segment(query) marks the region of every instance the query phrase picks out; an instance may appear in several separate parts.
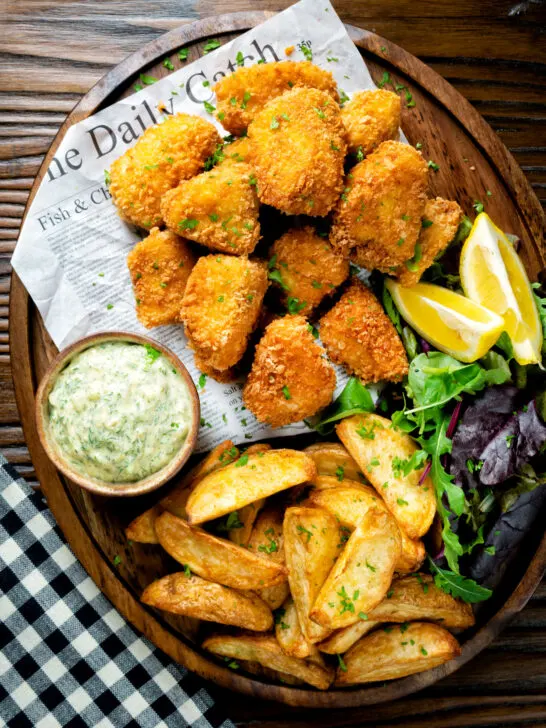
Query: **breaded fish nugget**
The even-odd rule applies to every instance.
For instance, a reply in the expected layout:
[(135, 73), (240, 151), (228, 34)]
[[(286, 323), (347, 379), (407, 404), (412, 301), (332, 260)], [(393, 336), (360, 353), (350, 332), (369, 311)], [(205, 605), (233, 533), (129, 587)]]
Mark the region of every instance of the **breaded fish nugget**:
[(301, 229), (294, 228), (288, 231), (274, 243), (270, 251), (271, 257), (270, 265), (278, 271), (277, 284), (283, 292), (283, 299), (291, 313), (307, 314), (349, 276), (349, 262), (333, 251), (328, 241), (316, 234), (315, 229), (309, 226)]
[(248, 338), (256, 323), (268, 284), (266, 263), (242, 257), (218, 255), (201, 256), (194, 267), (187, 283), (186, 290), (182, 303), (181, 315), (190, 344), (198, 356), (196, 364), (202, 359), (209, 368), (224, 371), (237, 364), (245, 352)]
[(397, 382), (408, 372), (408, 363), (405, 350), (393, 325), (372, 291), (359, 281), (354, 281), (339, 301), (320, 321), (320, 336), (331, 360), (344, 366), (348, 372), (357, 376), (365, 383), (387, 380)]
[(335, 249), (347, 256), (352, 248), (362, 245), (373, 246), (380, 261), (385, 254), (401, 264), (413, 255), (420, 229), (425, 206), (428, 168), (420, 152), (409, 145), (394, 141), (385, 141), (367, 157), (353, 168), (347, 179), (346, 194), (340, 199), (336, 209), (330, 239)]
[(309, 61), (296, 62), (283, 61), (238, 68), (234, 73), (218, 82), (213, 88), (217, 99), (217, 116), (226, 130), (235, 135), (240, 135), (248, 126), (257, 112), (261, 110), (267, 102), (294, 87), (308, 87), (322, 90), (329, 94), (335, 102), (339, 100), (335, 81), (331, 73), (321, 69)]
[(400, 98), (396, 93), (382, 89), (368, 91), (362, 91), (355, 93), (349, 102), (345, 104), (341, 111), (341, 118), (347, 132), (348, 151), (353, 154), (361, 153), (365, 157), (384, 141), (397, 139), (400, 125)]
[(346, 152), (345, 131), (341, 122), (339, 105), (326, 92), (308, 88), (295, 88), (267, 103), (263, 109), (256, 114), (248, 129), (250, 144), (250, 161), (258, 181), (258, 195), (261, 202), (272, 206), (288, 214), (304, 214), (312, 216), (325, 216), (333, 208), (343, 189), (343, 163)]
[(324, 350), (315, 340), (304, 316), (294, 315), (273, 321), (266, 329), (264, 334), (257, 346), (252, 367), (243, 391), (243, 400), (246, 406), (260, 421), (276, 427), (299, 421), (316, 413), (331, 402), (336, 384), (335, 372), (325, 357)]
[(187, 242), (182, 238), (169, 231), (161, 231), (156, 227), (151, 230), (149, 236), (136, 244), (127, 257), (127, 263), (131, 276), (137, 305), (136, 310), (138, 320), (147, 328), (181, 322), (180, 308), (187, 282), (195, 262), (195, 257)]
[(360, 245), (353, 248), (349, 256), (349, 260), (356, 265), (371, 271), (375, 269), (379, 270), (384, 273), (395, 274), (399, 268), (398, 261), (391, 257), (383, 248), (372, 243)]
[(438, 198), (427, 200), (420, 233), (415, 249), (413, 258), (401, 265), (395, 275), (403, 286), (411, 286), (418, 283), (425, 270), (432, 265), (435, 259), (449, 244), (455, 236), (462, 217), (462, 210), (456, 202)]
[(147, 229), (162, 223), (160, 208), (161, 197), (168, 190), (196, 174), (203, 168), (205, 161), (222, 141), (215, 127), (209, 122), (197, 116), (180, 113), (169, 117), (163, 122), (147, 129), (134, 146), (113, 162), (110, 168), (110, 193), (121, 217), (131, 223)]
[(221, 164), (228, 161), (245, 162), (249, 163), (250, 155), (250, 143), (247, 136), (236, 139), (231, 143), (225, 145), (223, 149), (223, 158)]
[(258, 220), (259, 205), (256, 190), (255, 179), (249, 166), (245, 163), (239, 163), (232, 160), (226, 160), (209, 171), (200, 174), (184, 182), (164, 195), (161, 204), (161, 211), (168, 228), (213, 250), (235, 254), (248, 254), (253, 251), (260, 237), (260, 228)]

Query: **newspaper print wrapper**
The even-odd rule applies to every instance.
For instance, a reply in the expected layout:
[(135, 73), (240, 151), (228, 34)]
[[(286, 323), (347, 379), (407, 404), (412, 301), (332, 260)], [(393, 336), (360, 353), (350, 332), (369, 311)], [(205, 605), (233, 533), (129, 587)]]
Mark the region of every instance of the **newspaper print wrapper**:
[[(134, 295), (126, 262), (127, 253), (144, 234), (120, 220), (112, 203), (105, 180), (105, 170), (134, 143), (145, 128), (160, 122), (168, 114), (183, 112), (198, 115), (215, 124), (223, 136), (227, 133), (206, 109), (205, 102), (214, 104), (213, 84), (236, 69), (242, 53), (244, 65), (287, 59), (285, 48), (294, 46), (290, 60), (306, 60), (306, 50), (311, 50), (313, 62), (333, 73), (340, 90), (350, 97), (354, 91), (376, 88), (366, 66), (329, 1), (302, 0), (244, 34), (156, 82), (144, 76), (141, 90), (74, 125), (65, 135), (30, 207), (11, 262), (41, 314), (48, 332), (60, 350), (79, 338), (99, 331), (124, 330), (149, 335), (173, 350), (189, 369), (200, 393), (202, 417), (197, 451), (208, 450), (228, 437), (239, 443), (272, 437), (300, 434), (310, 429), (303, 422), (274, 430), (258, 422), (242, 403), (242, 382), (223, 384), (202, 376), (196, 368), (182, 326), (164, 326), (148, 331), (136, 320)], [(336, 367), (337, 380), (336, 397), (348, 379), (340, 367)]]

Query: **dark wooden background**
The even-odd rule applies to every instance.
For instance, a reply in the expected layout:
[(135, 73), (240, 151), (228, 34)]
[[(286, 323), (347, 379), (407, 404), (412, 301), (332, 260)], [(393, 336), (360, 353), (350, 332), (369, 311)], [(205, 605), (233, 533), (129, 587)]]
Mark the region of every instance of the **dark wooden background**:
[[(12, 383), (8, 330), (10, 263), (28, 193), (45, 152), (62, 121), (78, 100), (110, 67), (162, 33), (194, 19), (237, 10), (279, 10), (292, 3), (267, 0), (131, 0), (4, 0), (0, 1), (0, 251), (0, 450), (34, 486), (35, 476), (19, 422)], [(383, 35), (423, 60), (453, 84), (477, 108), (517, 159), (542, 204), (546, 207), (546, 0), (511, 1), (505, 0), (333, 0), (341, 19)], [(243, 727), (254, 723), (267, 728), (308, 726), (433, 726), (437, 727), (546, 725), (546, 580), (525, 609), (489, 650), (451, 677), (413, 698), (360, 711), (332, 711), (317, 713), (290, 710), (284, 706), (257, 703), (245, 697), (213, 690), (218, 699), (218, 710)]]

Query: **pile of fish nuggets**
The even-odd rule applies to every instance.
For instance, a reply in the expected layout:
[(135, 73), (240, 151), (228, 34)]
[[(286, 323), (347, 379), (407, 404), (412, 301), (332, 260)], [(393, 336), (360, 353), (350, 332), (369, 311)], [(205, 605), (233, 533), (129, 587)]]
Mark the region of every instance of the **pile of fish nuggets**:
[(398, 465), (410, 461), (418, 447), (408, 435), (393, 427), (391, 421), (375, 414), (362, 414), (343, 419), (336, 428), (340, 442), (317, 443), (301, 451), (255, 444), (242, 453), (230, 440), (221, 444), (176, 483), (167, 496), (128, 525), (126, 536), (134, 542), (160, 545), (181, 567), (148, 585), (141, 600), (156, 609), (200, 619), (203, 647), (227, 661), (227, 665), (289, 684), (308, 684), (320, 689), (399, 678), (433, 668), (460, 654), (459, 643), (453, 633), (474, 625), (472, 608), (439, 588), (431, 575), (418, 572), (426, 555), (422, 537), (429, 531), (436, 511), (434, 489), (424, 464), (409, 472)]
[[(285, 61), (239, 68), (215, 85), (216, 116), (230, 136), (223, 140), (211, 122), (182, 112), (147, 130), (135, 145), (112, 165), (110, 191), (122, 218), (150, 232), (129, 254), (128, 262), (135, 293), (137, 317), (146, 327), (183, 324), (199, 370), (223, 383), (248, 374), (244, 395), (245, 406), (260, 420), (276, 428), (312, 416), (332, 401), (336, 380), (332, 361), (363, 382), (400, 381), (409, 369), (404, 347), (377, 297), (350, 272), (356, 266), (393, 276), (405, 286), (413, 285), (455, 237), (462, 211), (456, 202), (427, 198), (428, 167), (419, 150), (398, 141), (401, 102), (397, 94), (383, 89), (358, 92), (342, 106), (333, 75), (310, 62)], [(283, 234), (271, 239), (271, 214), (282, 222)]]

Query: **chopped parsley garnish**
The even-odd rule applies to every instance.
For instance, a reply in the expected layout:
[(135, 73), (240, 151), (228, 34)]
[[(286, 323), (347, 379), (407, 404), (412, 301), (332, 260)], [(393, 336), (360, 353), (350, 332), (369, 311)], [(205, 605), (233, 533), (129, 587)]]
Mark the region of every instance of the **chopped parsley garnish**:
[(344, 467), (339, 465), (336, 469), (335, 474), (339, 482), (342, 482), (344, 478)]
[(188, 48), (184, 48), (178, 51), (178, 57), (180, 61), (186, 61), (188, 57)]
[(242, 110), (246, 110), (248, 102), (249, 101), (251, 97), (251, 93), (247, 91), (245, 91), (243, 95), (243, 99), (241, 103), (240, 107)]
[(375, 439), (375, 434), (374, 430), (377, 428), (377, 423), (373, 422), (369, 429), (362, 425), (356, 432), (362, 439), (366, 439), (373, 440)]
[(433, 220), (423, 219), (421, 223), (422, 228), (428, 228), (433, 225)]
[(170, 60), (171, 59), (165, 58), (162, 65), (169, 70), (174, 70), (174, 66)]
[(315, 327), (311, 324), (307, 324), (307, 330), (312, 334), (313, 338), (317, 339), (319, 335), (317, 328)]
[(216, 109), (216, 107), (207, 101), (205, 101), (203, 102), (205, 110), (210, 114), (212, 114)]
[(359, 619), (366, 621), (369, 619), (367, 614), (366, 614), (361, 611), (358, 614)]
[(244, 64), (244, 56), (242, 52), (243, 51), (238, 51), (236, 55), (236, 62), (239, 67), (243, 66)]
[(294, 315), (299, 313), (300, 311), (304, 309), (306, 305), (306, 301), (300, 303), (298, 298), (294, 297), (288, 297), (287, 302), (287, 308), (289, 313)]
[(430, 159), (427, 163), (427, 166), (431, 169), (436, 172), (439, 171), (440, 168), (438, 164), (431, 160)]
[(477, 200), (473, 202), (473, 207), (477, 214), (481, 214), (484, 210), (484, 204)]
[(340, 598), (340, 606), (341, 608), (339, 613), (340, 615), (346, 612), (354, 613), (355, 611), (354, 601), (358, 599), (359, 594), (359, 590), (355, 590), (352, 599), (347, 592), (344, 586), (342, 586), (340, 591), (336, 593)]
[(204, 373), (201, 373), (199, 377), (198, 384), (201, 389), (203, 389), (206, 383), (207, 377), (208, 376)]
[(285, 283), (282, 278), (281, 272), (275, 268), (274, 270), (270, 270), (269, 275), (268, 274), (269, 279), (275, 282), (280, 285), (283, 289), (288, 291), (289, 287)]
[(377, 87), (382, 89), (386, 84), (388, 84), (392, 85), (392, 79), (389, 72), (385, 71), (384, 70), (381, 80), (377, 83)]
[(184, 573), (186, 577), (190, 578), (192, 574), (192, 573), (188, 564), (185, 564), (184, 567)]
[(298, 533), (302, 535), (304, 534), (308, 537), (306, 543), (309, 543), (312, 536), (312, 532), (300, 524), (298, 524), (296, 529)]
[(395, 456), (392, 461), (392, 471), (396, 479), (402, 476), (406, 477), (414, 470), (422, 469), (429, 455), (423, 450), (418, 450), (408, 459), (401, 459)]
[(301, 45), (301, 50), (306, 60), (311, 61), (312, 61), (313, 57), (312, 50), (305, 45)]
[(109, 186), (111, 182), (111, 176), (109, 171), (108, 170), (104, 170), (104, 179), (106, 186)]
[(337, 655), (339, 666), (339, 667), (343, 672), (347, 672), (347, 667), (343, 659), (341, 654), (338, 653)]
[(158, 81), (158, 79), (152, 76), (144, 74), (140, 74), (140, 80), (142, 84), (147, 85), (151, 85)]
[(376, 571), (376, 567), (372, 565), (366, 560), (366, 567), (371, 571), (375, 573)]
[(282, 388), (282, 390), (284, 397), (286, 400), (290, 400), (292, 398), (288, 386), (284, 385)]
[(417, 242), (415, 245), (413, 257), (406, 262), (406, 267), (412, 272), (416, 272), (418, 269), (418, 264), (422, 258), (422, 248), (421, 244)]
[(184, 230), (189, 229), (195, 229), (198, 225), (198, 220), (194, 219), (189, 219), (187, 218), (178, 223), (178, 227)]
[(315, 111), (319, 117), (319, 118), (324, 119), (326, 118), (326, 116), (322, 110), (321, 108), (315, 107)]
[(204, 54), (206, 54), (213, 50), (218, 48), (221, 44), (218, 40), (214, 39), (208, 39), (203, 49)]
[(332, 140), (331, 140), (330, 144), (330, 148), (334, 151), (339, 152), (340, 150), (340, 148), (336, 146)]
[(357, 149), (356, 158), (358, 162), (362, 161), (364, 158), (363, 150), (361, 144)]
[(120, 556), (119, 555), (115, 555), (113, 560), (113, 564), (116, 566), (117, 566), (122, 563), (122, 560)]
[(236, 461), (235, 466), (235, 467), (239, 468), (240, 467), (246, 466), (248, 462), (249, 456), (246, 452)]

